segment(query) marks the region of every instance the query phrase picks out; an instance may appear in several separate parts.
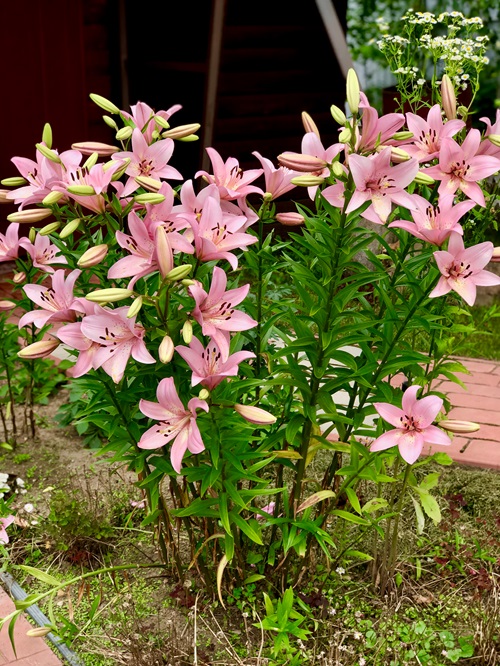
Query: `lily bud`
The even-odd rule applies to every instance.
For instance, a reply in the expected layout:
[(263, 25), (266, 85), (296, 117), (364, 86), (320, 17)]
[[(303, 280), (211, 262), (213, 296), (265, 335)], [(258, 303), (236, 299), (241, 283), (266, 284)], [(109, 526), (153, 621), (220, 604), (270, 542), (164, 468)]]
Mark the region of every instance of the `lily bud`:
[(165, 364), (169, 363), (172, 360), (174, 352), (174, 344), (170, 336), (166, 335), (163, 339), (160, 345), (158, 350), (159, 356), (160, 361)]
[(2, 190), (4, 189), (0, 190), (0, 204), (8, 204), (12, 203), (12, 199), (8, 198), (9, 193), (11, 192), (8, 190)]
[(445, 73), (442, 78), (441, 85), (441, 93), (442, 105), (445, 112), (446, 117), (451, 120), (456, 118), (456, 97), (454, 87), (450, 77)]
[(172, 271), (174, 265), (173, 262), (173, 253), (167, 233), (163, 226), (157, 226), (155, 237), (157, 260), (161, 276), (164, 278)]
[(33, 227), (31, 227), (29, 232), (28, 237), (29, 241), (33, 244), (35, 242), (36, 238), (36, 229)]
[(89, 268), (98, 265), (106, 256), (108, 252), (108, 246), (105, 244), (101, 244), (90, 248), (85, 251), (77, 262), (77, 265), (82, 268)]
[(321, 185), (325, 180), (323, 177), (308, 175), (306, 176), (298, 176), (292, 179), (291, 183), (298, 186), (309, 187)]
[(106, 124), (111, 128), (117, 130), (118, 130), (118, 126), (114, 119), (109, 116), (105, 115), (102, 116), (102, 117), (105, 123)]
[(310, 172), (321, 171), (327, 166), (327, 162), (321, 159), (311, 155), (289, 152), (278, 155), (278, 160), (281, 165), (292, 170), (310, 173)]
[(190, 319), (186, 320), (181, 331), (183, 340), (188, 346), (191, 343), (193, 335), (193, 328)]
[(50, 149), (52, 148), (52, 144), (53, 138), (51, 125), (49, 123), (45, 123), (42, 134), (42, 142)]
[(155, 141), (159, 140), (161, 137), (161, 136), (160, 132), (156, 129), (155, 128), (152, 132), (152, 139)]
[(30, 637), (43, 637), (50, 633), (53, 629), (54, 628), (44, 626), (46, 627), (39, 627), (33, 628), (27, 631), (26, 635)]
[(396, 132), (391, 138), (394, 140), (408, 140), (412, 138), (413, 138), (414, 134), (412, 132), (408, 131), (399, 131), (401, 132)]
[(433, 185), (436, 181), (431, 177), (424, 173), (420, 171), (415, 175), (414, 182), (424, 185)]
[(199, 130), (201, 126), (199, 123), (188, 124), (179, 126), (168, 130), (162, 133), (163, 138), (180, 139), (185, 138), (195, 134)]
[(90, 170), (97, 162), (99, 155), (97, 152), (93, 152), (87, 159), (84, 163), (82, 168)]
[(319, 131), (315, 123), (310, 115), (304, 110), (301, 115), (303, 126), (306, 133), (313, 132), (316, 136), (320, 137)]
[(352, 114), (357, 114), (359, 109), (360, 97), (360, 92), (359, 81), (356, 73), (354, 69), (350, 68), (347, 74), (346, 84), (347, 102)]
[[(126, 158), (122, 160), (122, 164), (113, 174), (111, 180), (113, 182), (119, 180), (123, 175), (126, 171), (131, 161), (131, 158)], [(106, 165), (104, 165), (103, 170), (105, 171), (117, 162), (112, 160), (106, 164), (110, 165), (106, 169)]]
[(143, 300), (142, 296), (138, 296), (132, 303), (127, 313), (126, 317), (131, 319), (132, 318), (133, 318), (138, 314), (141, 309), (143, 304)]
[(134, 294), (133, 290), (122, 288), (108, 288), (97, 290), (86, 295), (86, 299), (92, 302), (99, 303), (103, 303), (116, 302), (128, 298)]
[(464, 121), (467, 119), (469, 112), (468, 108), (462, 105), (461, 105), (457, 107), (457, 114), (461, 116), (461, 117)]
[(0, 311), (8, 311), (12, 310), (16, 308), (16, 303), (6, 300), (0, 300)]
[(199, 136), (193, 134), (191, 135), (177, 138), (178, 141), (185, 142), (194, 142), (199, 140)]
[(397, 147), (391, 147), (391, 161), (397, 164), (407, 161), (411, 159), (410, 155), (402, 149)]
[(207, 400), (210, 396), (210, 392), (205, 388), (204, 388), (200, 390), (198, 397), (202, 400)]
[(55, 232), (59, 228), (61, 223), (59, 222), (54, 222), (45, 226), (38, 231), (39, 235), (44, 236), (49, 235)]
[(36, 146), (37, 150), (45, 157), (51, 161), (60, 164), (62, 163), (60, 158), (57, 153), (41, 143), (37, 143)]
[(110, 101), (103, 97), (97, 94), (93, 93), (89, 95), (93, 102), (101, 108), (107, 112), (113, 114), (120, 114), (120, 109)]
[(56, 191), (53, 191), (46, 195), (42, 201), (42, 204), (46, 206), (50, 206), (56, 204), (64, 195), (64, 193)]
[(58, 347), (60, 343), (58, 340), (50, 339), (43, 340), (33, 343), (20, 350), (17, 354), (20, 357), (26, 359), (37, 359), (47, 357)]
[(257, 407), (239, 404), (235, 404), (234, 407), (235, 411), (239, 413), (246, 420), (251, 423), (261, 425), (268, 425), (272, 424), (276, 421), (276, 417), (264, 410)]
[(280, 213), (276, 214), (275, 219), (282, 224), (286, 226), (297, 226), (302, 224), (305, 222), (305, 218), (301, 214), (294, 212), (289, 212), (285, 213)]
[(97, 152), (99, 156), (105, 157), (110, 156), (116, 152), (120, 151), (120, 148), (112, 145), (99, 142), (80, 142), (71, 144), (72, 149), (80, 152), (85, 155), (91, 155), (92, 153)]
[(165, 200), (165, 196), (157, 193), (148, 193), (144, 194), (135, 195), (134, 199), (137, 203), (144, 204), (160, 204)]
[(495, 246), (497, 247), (494, 247), (492, 256), (490, 260), (491, 262), (496, 263), (500, 262), (500, 246)]
[(330, 111), (333, 118), (338, 124), (342, 126), (346, 125), (347, 121), (347, 119), (344, 112), (337, 106), (333, 104), (330, 108)]
[(190, 279), (183, 279), (181, 282), (182, 285), (186, 287), (192, 286), (197, 283), (195, 282), (197, 281)]
[(135, 178), (137, 183), (150, 192), (156, 193), (160, 188), (162, 184), (161, 181), (155, 179), (150, 177), (144, 176), (139, 176)]
[(125, 126), (117, 131), (115, 135), (116, 139), (121, 141), (129, 139), (132, 136), (133, 132), (133, 128), (129, 126)]
[(92, 186), (86, 185), (76, 185), (72, 186), (68, 186), (67, 191), (71, 194), (79, 196), (92, 196), (96, 194), (95, 190)]
[[(487, 141), (488, 140), (494, 145), (498, 147), (500, 147), (500, 135), (498, 134), (491, 134), (486, 137)], [(5, 184), (3, 180), (1, 184)]]
[(339, 134), (339, 142), (342, 143), (348, 143), (351, 141), (352, 133), (351, 128), (347, 125)]
[(452, 419), (448, 420), (443, 420), (438, 422), (439, 427), (443, 428), (443, 429), (453, 433), (460, 434), (472, 433), (477, 431), (480, 429), (480, 425), (476, 423), (468, 421), (460, 420), (455, 420)]
[(192, 265), (186, 264), (185, 265), (181, 265), (174, 268), (168, 273), (166, 274), (165, 278), (171, 281), (177, 281), (185, 279), (188, 276), (192, 269)]
[(40, 221), (52, 215), (52, 211), (50, 209), (38, 208), (32, 209), (26, 209), (12, 213), (7, 216), (7, 220), (11, 222), (20, 223), (32, 223)]
[(75, 218), (66, 224), (62, 231), (60, 232), (59, 236), (63, 239), (67, 237), (77, 230), (79, 226), (81, 221), (79, 218)]
[(22, 272), (15, 273), (12, 279), (15, 284), (22, 284), (26, 279), (26, 274), (24, 271), (20, 271)]
[(0, 181), (2, 185), (6, 186), (7, 187), (20, 187), (27, 184), (28, 181), (22, 177), (14, 176), (16, 177), (13, 177), (5, 178)]
[(332, 163), (331, 167), (332, 173), (337, 179), (341, 179), (345, 178), (346, 175), (343, 167), (340, 162), (337, 161)]
[(156, 123), (158, 125), (164, 129), (170, 129), (170, 125), (167, 120), (160, 116), (154, 116), (153, 119)]

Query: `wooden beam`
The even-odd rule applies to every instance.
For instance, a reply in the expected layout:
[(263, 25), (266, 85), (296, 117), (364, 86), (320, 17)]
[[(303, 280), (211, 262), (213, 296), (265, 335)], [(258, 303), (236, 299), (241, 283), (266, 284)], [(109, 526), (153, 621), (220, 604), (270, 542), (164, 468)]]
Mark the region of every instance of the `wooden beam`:
[(316, 4), (336, 57), (344, 77), (346, 77), (349, 69), (353, 67), (353, 63), (344, 32), (336, 11), (333, 0), (316, 0)]

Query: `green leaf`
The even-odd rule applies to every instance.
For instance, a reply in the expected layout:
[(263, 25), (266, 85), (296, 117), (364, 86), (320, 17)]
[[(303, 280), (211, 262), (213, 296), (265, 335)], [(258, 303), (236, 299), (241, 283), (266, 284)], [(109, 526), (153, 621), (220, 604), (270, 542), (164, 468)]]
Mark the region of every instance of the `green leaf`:
[(245, 520), (238, 514), (234, 510), (229, 513), (231, 519), (241, 530), (251, 540), (259, 545), (263, 545), (262, 536), (261, 538), (260, 529), (256, 521), (252, 519)]
[(412, 497), (411, 498), (414, 505), (417, 523), (417, 534), (422, 534), (425, 526), (425, 518), (420, 504), (416, 498)]
[(434, 454), (433, 453), (432, 459), (438, 464), (444, 466), (448, 466), (453, 464), (453, 459), (446, 453), (442, 452), (438, 452)]
[(19, 568), (35, 578), (49, 585), (54, 586), (58, 586), (61, 584), (60, 581), (53, 577), (49, 574), (38, 569), (37, 568), (25, 565), (19, 565), (18, 569)]
[(369, 526), (370, 522), (364, 519), (359, 516), (343, 510), (332, 510), (332, 514), (344, 519), (344, 520), (360, 525)]
[(437, 485), (440, 477), (440, 473), (431, 473), (426, 476), (422, 481), (419, 486), (421, 489), (429, 491)]
[(351, 557), (363, 561), (367, 562), (373, 560), (372, 556), (366, 553), (356, 550), (350, 550), (350, 549), (344, 552), (344, 556), (347, 558)]
[(428, 493), (424, 492), (419, 492), (421, 504), (424, 511), (429, 518), (436, 524), (440, 522), (441, 518), (441, 514), (438, 503), (434, 497)]
[(242, 585), (253, 583), (266, 578), (264, 575), (258, 574), (253, 574), (249, 576), (243, 581)]
[(226, 493), (222, 493), (219, 497), (219, 503), (220, 519), (223, 527), (227, 534), (231, 534), (231, 527), (230, 523), (228, 510), (227, 495)]
[(356, 493), (353, 488), (348, 487), (345, 491), (351, 505), (356, 512), (357, 513), (361, 515), (362, 512), (360, 503)]
[(373, 513), (378, 510), (384, 508), (388, 506), (388, 501), (383, 498), (376, 497), (368, 501), (362, 508), (362, 513)]
[(329, 490), (322, 490), (315, 493), (302, 502), (298, 508), (297, 513), (309, 508), (319, 502), (324, 500), (335, 496), (337, 494), (333, 491)]

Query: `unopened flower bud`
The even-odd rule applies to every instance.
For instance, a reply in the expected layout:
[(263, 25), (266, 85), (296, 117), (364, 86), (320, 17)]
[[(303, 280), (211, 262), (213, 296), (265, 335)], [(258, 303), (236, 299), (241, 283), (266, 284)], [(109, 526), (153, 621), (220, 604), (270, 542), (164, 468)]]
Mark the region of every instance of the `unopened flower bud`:
[(46, 627), (38, 627), (30, 629), (26, 632), (26, 635), (30, 637), (43, 637), (45, 636), (52, 631), (53, 631), (53, 628), (45, 626)]
[(317, 186), (322, 184), (326, 180), (322, 177), (309, 175), (299, 176), (292, 179), (291, 183), (298, 186), (309, 187)]
[(121, 141), (129, 139), (132, 136), (133, 132), (133, 128), (129, 126), (125, 126), (117, 131), (115, 135), (116, 139)]
[(340, 162), (336, 161), (331, 164), (331, 170), (333, 175), (338, 179), (342, 179), (346, 176), (344, 168)]
[(120, 114), (120, 109), (110, 101), (103, 97), (97, 94), (93, 93), (89, 95), (93, 102), (101, 108), (107, 112), (113, 114)]
[(80, 152), (85, 155), (90, 155), (96, 151), (102, 157), (110, 156), (117, 152), (121, 149), (112, 145), (99, 142), (93, 142), (89, 141), (87, 142), (80, 142), (72, 144), (72, 149)]
[(184, 265), (181, 265), (174, 268), (168, 273), (166, 274), (165, 278), (171, 281), (179, 281), (184, 279), (188, 276), (192, 269), (192, 267), (189, 263)]
[(8, 198), (8, 196), (10, 193), (10, 191), (1, 189), (0, 192), (0, 204), (8, 204), (12, 203), (12, 199)]
[(42, 201), (42, 204), (46, 206), (50, 206), (56, 204), (64, 195), (64, 193), (56, 191), (53, 191), (46, 195)]
[(161, 137), (161, 136), (160, 132), (156, 129), (155, 128), (152, 132), (152, 139), (155, 141), (159, 140)]
[(347, 74), (346, 83), (347, 102), (352, 114), (357, 114), (359, 109), (360, 97), (360, 92), (359, 81), (356, 73), (354, 69), (350, 68)]
[(104, 244), (99, 244), (101, 245), (94, 246), (90, 248), (85, 251), (77, 262), (77, 265), (82, 268), (89, 268), (98, 265), (106, 256), (108, 252), (108, 245)]
[(408, 140), (412, 138), (413, 138), (414, 134), (412, 132), (408, 131), (399, 131), (401, 132), (396, 132), (391, 138), (391, 139), (396, 140)]
[(192, 285), (196, 284), (196, 281), (191, 279), (183, 279), (181, 282), (182, 285), (186, 287), (192, 286)]
[(320, 137), (319, 131), (315, 123), (310, 115), (304, 110), (301, 115), (303, 126), (306, 133), (313, 132), (316, 136)]
[(90, 170), (97, 162), (99, 158), (99, 154), (97, 152), (93, 152), (87, 159), (84, 163), (82, 167), (84, 169)]
[(12, 310), (16, 308), (16, 303), (6, 300), (0, 300), (0, 312), (4, 311), (8, 311)]
[(33, 209), (26, 209), (12, 213), (7, 216), (7, 220), (11, 222), (20, 223), (32, 223), (40, 221), (52, 215), (52, 211), (50, 209), (42, 208), (35, 208)]
[(67, 223), (63, 229), (60, 233), (59, 236), (63, 239), (67, 237), (77, 230), (79, 226), (81, 221), (79, 218), (75, 218)]
[(456, 97), (454, 87), (450, 77), (446, 74), (444, 74), (441, 83), (441, 96), (443, 109), (448, 120), (456, 119)]
[(3, 186), (8, 187), (20, 187), (27, 184), (28, 181), (22, 177), (14, 176), (16, 177), (13, 177), (5, 178), (0, 181)]
[(28, 237), (29, 241), (33, 244), (35, 242), (36, 238), (36, 229), (33, 227), (31, 227), (29, 232)]
[(407, 161), (411, 159), (410, 155), (404, 150), (400, 148), (396, 147), (391, 147), (391, 158), (392, 162), (398, 164)]
[(61, 159), (57, 153), (41, 143), (37, 143), (36, 146), (37, 150), (45, 157), (51, 161), (55, 163), (61, 164)]
[(49, 123), (45, 123), (42, 134), (42, 142), (51, 150), (52, 146), (53, 137), (51, 125)]
[(160, 361), (165, 364), (169, 363), (172, 360), (174, 352), (174, 344), (170, 336), (165, 336), (160, 344), (158, 351)]
[(168, 130), (169, 128), (170, 130), (170, 125), (166, 119), (160, 116), (154, 116), (153, 119), (156, 123), (158, 125), (164, 129)]
[(347, 125), (339, 134), (339, 142), (342, 143), (348, 143), (351, 141), (352, 133), (351, 128)]
[(462, 105), (461, 105), (457, 107), (457, 114), (461, 116), (461, 117), (464, 121), (467, 119), (469, 112), (468, 108)]
[(310, 172), (321, 171), (326, 167), (327, 162), (317, 157), (311, 155), (291, 152), (287, 152), (278, 156), (278, 160), (281, 165), (295, 171), (310, 173)]
[(287, 212), (285, 213), (280, 213), (276, 214), (275, 219), (282, 224), (286, 226), (297, 226), (303, 224), (305, 220), (302, 214), (294, 212)]
[[(490, 134), (485, 138), (488, 140), (494, 145), (498, 147), (500, 147), (500, 134)], [(2, 182), (4, 184), (5, 184), (3, 180)]]
[(96, 194), (94, 187), (87, 185), (73, 185), (67, 187), (67, 191), (71, 194), (78, 196), (92, 196)]
[(477, 431), (480, 429), (480, 425), (476, 423), (468, 421), (460, 420), (455, 420), (451, 419), (449, 420), (443, 420), (438, 422), (438, 425), (445, 430), (453, 433), (460, 434), (472, 433)]
[(433, 185), (436, 181), (431, 177), (421, 171), (418, 171), (414, 179), (414, 182), (424, 185)]
[(193, 335), (193, 329), (191, 321), (187, 319), (184, 324), (182, 330), (182, 337), (184, 342), (188, 345), (191, 343)]
[(143, 304), (143, 299), (140, 295), (136, 298), (135, 298), (130, 307), (127, 313), (126, 317), (130, 319), (134, 318), (139, 313), (141, 309)]
[(239, 404), (234, 404), (234, 410), (250, 423), (262, 425), (268, 425), (272, 424), (276, 421), (276, 417), (261, 408)]
[(15, 284), (22, 284), (26, 279), (26, 272), (22, 271), (20, 272), (15, 273), (12, 279)]
[(496, 263), (500, 262), (500, 246), (496, 246), (493, 250), (492, 256), (490, 260), (491, 262)]
[(121, 288), (107, 288), (103, 289), (97, 290), (86, 295), (86, 299), (92, 302), (103, 303), (116, 302), (128, 298), (134, 294), (133, 290)]
[(162, 133), (163, 138), (180, 139), (185, 138), (195, 134), (199, 130), (201, 126), (199, 123), (192, 123), (190, 124), (182, 125), (168, 130)]
[(59, 229), (61, 223), (57, 221), (56, 221), (45, 226), (38, 231), (39, 235), (44, 236), (49, 235), (53, 233)]
[[(110, 181), (114, 182), (118, 180), (123, 176), (127, 169), (131, 161), (130, 158), (126, 158), (123, 160), (121, 160), (121, 166), (114, 172)], [(107, 171), (111, 166), (116, 165), (117, 161), (116, 160), (112, 160), (104, 165), (103, 166), (103, 171)]]
[(176, 140), (187, 143), (190, 142), (194, 142), (199, 140), (199, 136), (194, 134), (193, 134), (186, 136), (182, 137), (178, 137)]
[(113, 129), (118, 130), (118, 126), (114, 119), (112, 117), (105, 115), (102, 116), (102, 117), (104, 121), (109, 127)]
[(161, 276), (164, 278), (171, 272), (174, 266), (173, 261), (173, 253), (167, 233), (164, 227), (160, 225), (156, 230), (155, 237), (157, 261)]
[(153, 178), (146, 176), (137, 176), (135, 179), (137, 183), (150, 192), (156, 193), (161, 188), (162, 182)]
[(33, 343), (20, 350), (17, 354), (20, 357), (26, 359), (37, 359), (47, 357), (58, 347), (60, 343), (58, 340), (50, 339), (43, 340)]
[(201, 389), (198, 395), (198, 398), (202, 400), (206, 400), (210, 397), (210, 393), (206, 388), (202, 388), (204, 389)]
[(330, 108), (330, 111), (333, 118), (340, 126), (342, 126), (346, 125), (347, 121), (347, 119), (344, 112), (337, 106), (333, 104)]
[(165, 200), (165, 196), (161, 194), (157, 193), (147, 193), (145, 194), (140, 194), (135, 196), (134, 199), (137, 203), (144, 204), (160, 204)]

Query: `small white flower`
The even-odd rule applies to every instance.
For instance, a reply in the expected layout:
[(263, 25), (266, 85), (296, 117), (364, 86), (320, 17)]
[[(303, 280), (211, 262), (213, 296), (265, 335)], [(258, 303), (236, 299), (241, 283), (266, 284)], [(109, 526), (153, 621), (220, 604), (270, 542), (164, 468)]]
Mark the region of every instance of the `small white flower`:
[(353, 638), (356, 640), (361, 640), (362, 636), (363, 635), (359, 632), (355, 631), (353, 634)]
[(335, 571), (340, 576), (344, 575), (346, 572), (344, 568), (342, 567), (337, 567)]
[(366, 661), (364, 657), (360, 657), (359, 660), (359, 666), (364, 666), (366, 665)]
[(28, 503), (24, 505), (24, 511), (28, 513), (32, 513), (34, 509), (34, 508), (33, 504), (29, 503)]
[(426, 80), (424, 78), (420, 78), (417, 80), (417, 84), (421, 86), (425, 84)]
[(332, 607), (331, 606), (328, 610), (329, 615), (334, 616), (336, 613), (336, 609)]

